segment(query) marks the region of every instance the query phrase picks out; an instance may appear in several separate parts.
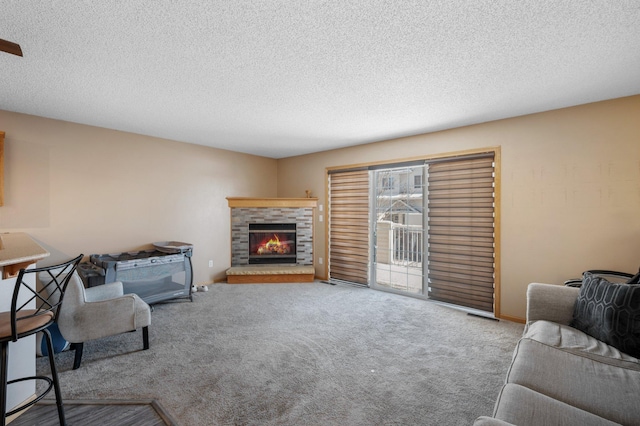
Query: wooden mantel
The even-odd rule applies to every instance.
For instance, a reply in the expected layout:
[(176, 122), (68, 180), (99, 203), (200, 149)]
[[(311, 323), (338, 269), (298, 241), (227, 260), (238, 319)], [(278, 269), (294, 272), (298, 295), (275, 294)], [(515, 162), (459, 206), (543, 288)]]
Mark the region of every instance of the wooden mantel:
[(254, 207), (263, 208), (285, 207), (292, 208), (316, 208), (318, 199), (316, 198), (258, 198), (236, 197), (227, 197), (229, 207), (232, 208), (256, 208)]

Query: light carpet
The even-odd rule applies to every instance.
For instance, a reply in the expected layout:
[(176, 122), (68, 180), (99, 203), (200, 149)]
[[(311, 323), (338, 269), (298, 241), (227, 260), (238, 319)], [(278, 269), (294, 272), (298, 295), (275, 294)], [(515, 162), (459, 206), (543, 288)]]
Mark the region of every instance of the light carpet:
[[(57, 362), (64, 399), (156, 399), (180, 425), (470, 425), (477, 416), (490, 415), (510, 362), (513, 349), (524, 327), (520, 324), (483, 319), (431, 302), (368, 289), (342, 285), (334, 286), (316, 282), (308, 284), (211, 285), (208, 292), (194, 293), (194, 302), (182, 301), (156, 305), (152, 315), (149, 351), (142, 351), (141, 332), (129, 333), (86, 343), (80, 370), (72, 371), (73, 351), (57, 354)], [(47, 371), (46, 359), (38, 359), (38, 370)]]

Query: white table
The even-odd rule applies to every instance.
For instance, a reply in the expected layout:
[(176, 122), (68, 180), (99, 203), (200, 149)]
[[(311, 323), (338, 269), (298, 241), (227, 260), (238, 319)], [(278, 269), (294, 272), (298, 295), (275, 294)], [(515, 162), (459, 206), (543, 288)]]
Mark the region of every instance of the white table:
[[(0, 235), (0, 312), (10, 310), (17, 274), (21, 268), (35, 268), (35, 262), (49, 255), (48, 251), (43, 248), (25, 233), (8, 233)], [(9, 342), (9, 356), (8, 379), (11, 380), (17, 378), (35, 375), (35, 334), (15, 342)], [(8, 387), (7, 407), (9, 411), (35, 397), (35, 381), (26, 381), (13, 384)], [(32, 302), (31, 308), (35, 308), (35, 302)], [(34, 280), (34, 275), (28, 278)], [(26, 302), (26, 293), (24, 297)]]

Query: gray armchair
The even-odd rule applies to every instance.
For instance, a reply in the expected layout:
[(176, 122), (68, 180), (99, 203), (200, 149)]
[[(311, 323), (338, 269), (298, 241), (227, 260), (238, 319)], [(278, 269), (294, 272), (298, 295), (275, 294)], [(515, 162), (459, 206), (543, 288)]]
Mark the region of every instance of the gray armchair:
[(58, 324), (62, 336), (70, 343), (75, 352), (73, 369), (79, 368), (81, 361), (84, 342), (126, 332), (134, 331), (142, 327), (143, 336), (143, 347), (146, 351), (149, 347), (148, 327), (151, 321), (150, 306), (135, 294), (123, 294), (123, 287), (121, 282), (115, 282), (85, 289), (81, 280), (75, 272), (67, 287), (64, 300), (60, 308)]

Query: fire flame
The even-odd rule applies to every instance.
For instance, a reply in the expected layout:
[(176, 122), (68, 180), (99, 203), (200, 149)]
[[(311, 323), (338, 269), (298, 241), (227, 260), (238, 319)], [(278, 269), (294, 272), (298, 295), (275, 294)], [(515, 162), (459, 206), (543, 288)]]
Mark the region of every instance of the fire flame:
[(266, 254), (286, 254), (290, 253), (290, 249), (289, 245), (285, 242), (281, 242), (277, 234), (274, 234), (272, 238), (262, 244), (258, 247), (257, 252), (259, 255)]

